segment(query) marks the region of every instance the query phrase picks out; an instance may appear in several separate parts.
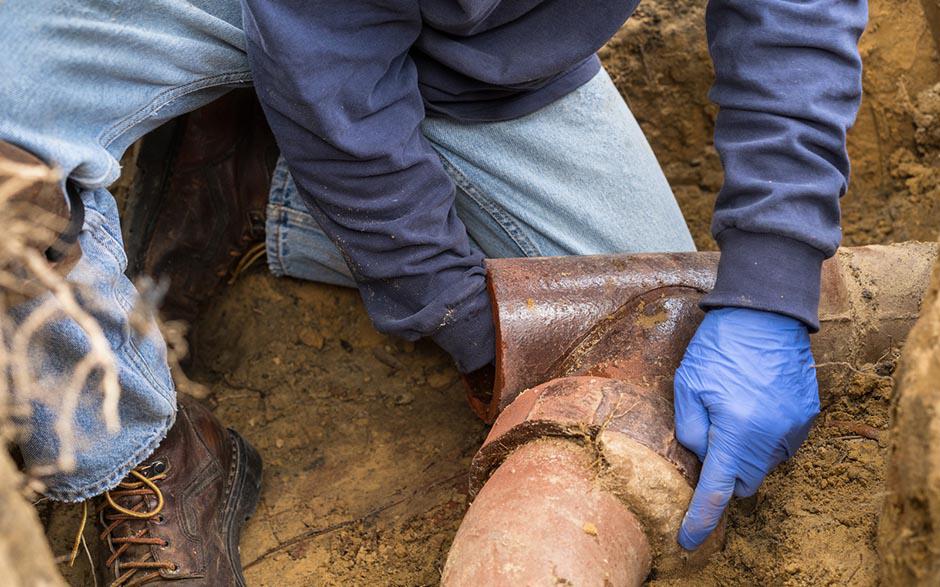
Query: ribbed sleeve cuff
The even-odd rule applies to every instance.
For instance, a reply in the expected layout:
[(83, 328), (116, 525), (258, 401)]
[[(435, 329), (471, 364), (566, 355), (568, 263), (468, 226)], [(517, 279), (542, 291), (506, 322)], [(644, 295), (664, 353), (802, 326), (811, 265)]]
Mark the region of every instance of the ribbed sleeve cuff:
[(470, 373), (492, 362), (495, 357), (495, 331), (488, 293), (482, 292), (482, 299), (477, 299), (468, 313), (464, 316), (446, 324), (434, 333), (431, 337), (437, 344), (450, 354), (456, 363), (458, 370), (463, 373)]
[(715, 288), (701, 300), (700, 306), (705, 310), (720, 307), (741, 307), (774, 312), (795, 318), (805, 323), (811, 333), (819, 330), (818, 308), (819, 304), (821, 268), (825, 255), (822, 251), (794, 239), (773, 234), (753, 233), (731, 228), (721, 232), (717, 237), (721, 252)]

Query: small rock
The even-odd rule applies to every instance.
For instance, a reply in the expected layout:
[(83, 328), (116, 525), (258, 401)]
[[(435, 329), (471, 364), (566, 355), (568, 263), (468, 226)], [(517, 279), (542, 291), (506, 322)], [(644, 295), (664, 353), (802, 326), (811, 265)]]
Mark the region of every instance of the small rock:
[(402, 406), (410, 404), (414, 401), (414, 396), (408, 392), (404, 392), (395, 397), (395, 405)]
[(306, 552), (306, 545), (301, 542), (289, 548), (286, 552), (291, 560), (299, 560), (305, 558)]
[(428, 385), (433, 389), (438, 390), (446, 388), (452, 383), (453, 379), (452, 373), (445, 371), (437, 371), (428, 375), (426, 378)]
[(594, 523), (589, 522), (585, 522), (582, 528), (585, 533), (593, 536), (597, 536), (598, 532), (597, 528)]
[(275, 442), (276, 447), (279, 448), (283, 448), (284, 444), (284, 440), (280, 438), (277, 438)]
[(325, 339), (317, 330), (308, 327), (301, 330), (299, 336), (300, 342), (307, 346), (318, 349), (322, 349), (324, 345)]
[(400, 370), (404, 368), (404, 366), (390, 351), (391, 347), (387, 345), (384, 349), (380, 347), (373, 349), (373, 354), (376, 359), (393, 370)]

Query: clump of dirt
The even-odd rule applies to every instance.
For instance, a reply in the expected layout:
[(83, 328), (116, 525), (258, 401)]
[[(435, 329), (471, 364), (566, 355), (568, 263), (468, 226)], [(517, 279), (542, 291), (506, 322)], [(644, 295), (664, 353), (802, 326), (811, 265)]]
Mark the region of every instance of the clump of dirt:
[(925, 240), (936, 238), (940, 232), (938, 221), (940, 217), (940, 142), (940, 83), (919, 93), (908, 105), (915, 129), (914, 144), (897, 148), (889, 159), (891, 181), (898, 187), (885, 200), (880, 210), (871, 210), (856, 222), (848, 224), (846, 231), (847, 238), (857, 239), (864, 236), (878, 242), (905, 240)]

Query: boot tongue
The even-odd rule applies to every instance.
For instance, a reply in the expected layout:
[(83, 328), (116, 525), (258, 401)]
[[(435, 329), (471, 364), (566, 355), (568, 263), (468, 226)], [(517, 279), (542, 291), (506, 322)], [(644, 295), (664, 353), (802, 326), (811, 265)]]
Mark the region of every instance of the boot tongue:
[[(126, 537), (150, 538), (149, 519), (135, 519), (122, 522), (111, 534), (112, 538)], [(114, 564), (119, 565), (126, 562), (141, 560), (151, 552), (151, 545), (145, 544), (129, 544), (126, 549), (117, 559)], [(148, 511), (153, 507), (155, 500), (136, 497), (116, 500), (124, 508), (143, 512)], [(116, 551), (122, 544), (115, 544)], [(143, 501), (148, 503), (138, 505)]]

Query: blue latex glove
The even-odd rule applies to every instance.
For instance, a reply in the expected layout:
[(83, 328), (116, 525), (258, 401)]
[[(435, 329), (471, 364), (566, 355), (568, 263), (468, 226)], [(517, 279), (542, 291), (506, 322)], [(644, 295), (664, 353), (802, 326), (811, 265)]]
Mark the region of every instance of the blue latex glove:
[(689, 550), (697, 548), (715, 528), (732, 494), (741, 497), (753, 495), (765, 477), (776, 465), (793, 455), (807, 436), (813, 420), (819, 412), (818, 388), (807, 328), (801, 321), (775, 313), (741, 308), (723, 308), (709, 311), (689, 345), (674, 380), (676, 438), (703, 461), (701, 476), (677, 537), (680, 545)]

